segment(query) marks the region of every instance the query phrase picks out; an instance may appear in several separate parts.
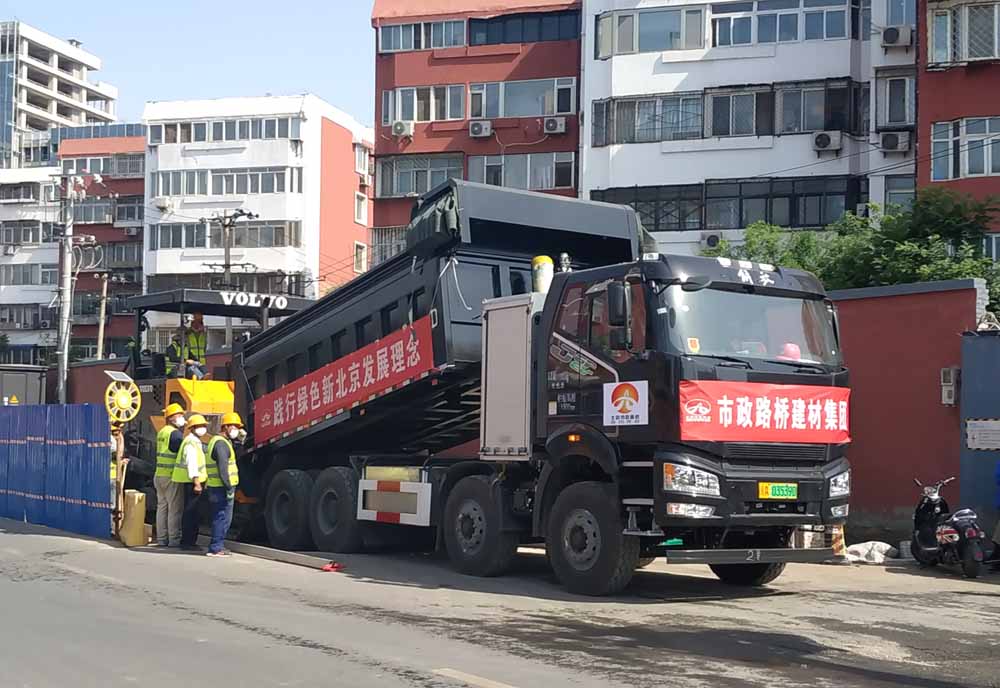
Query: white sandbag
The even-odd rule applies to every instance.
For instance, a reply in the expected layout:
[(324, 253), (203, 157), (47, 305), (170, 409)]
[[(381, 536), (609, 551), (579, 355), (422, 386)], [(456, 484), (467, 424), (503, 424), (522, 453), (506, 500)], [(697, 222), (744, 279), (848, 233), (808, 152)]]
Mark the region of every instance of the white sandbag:
[(847, 559), (853, 563), (882, 564), (889, 558), (897, 558), (900, 552), (894, 547), (887, 543), (875, 541), (853, 544), (847, 548)]

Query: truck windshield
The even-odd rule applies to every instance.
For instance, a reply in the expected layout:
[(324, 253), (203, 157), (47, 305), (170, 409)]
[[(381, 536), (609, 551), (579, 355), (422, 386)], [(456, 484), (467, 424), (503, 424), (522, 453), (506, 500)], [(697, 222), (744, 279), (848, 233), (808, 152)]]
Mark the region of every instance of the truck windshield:
[(842, 361), (835, 332), (833, 305), (823, 300), (736, 292), (709, 288), (691, 292), (684, 292), (680, 286), (670, 286), (661, 295), (662, 302), (658, 312), (666, 319), (670, 341), (677, 350), (691, 355), (720, 356), (744, 359), (756, 359), (840, 367)]

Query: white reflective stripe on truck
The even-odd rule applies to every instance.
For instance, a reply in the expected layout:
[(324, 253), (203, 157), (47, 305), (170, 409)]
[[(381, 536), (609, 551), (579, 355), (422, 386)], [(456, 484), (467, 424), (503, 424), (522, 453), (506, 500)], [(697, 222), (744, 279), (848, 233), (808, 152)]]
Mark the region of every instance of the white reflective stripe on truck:
[(430, 526), (430, 515), (432, 488), (431, 483), (359, 479), (357, 520), (407, 525)]

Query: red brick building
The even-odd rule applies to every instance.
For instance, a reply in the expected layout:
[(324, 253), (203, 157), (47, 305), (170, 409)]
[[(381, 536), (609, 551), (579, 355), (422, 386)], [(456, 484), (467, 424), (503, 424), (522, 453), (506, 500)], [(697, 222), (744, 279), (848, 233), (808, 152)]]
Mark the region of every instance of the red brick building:
[[(86, 198), (74, 204), (74, 234), (93, 237), (93, 244), (77, 249), (77, 263), (80, 267), (74, 290), (71, 355), (78, 358), (100, 357), (112, 354), (123, 356), (126, 352), (128, 338), (133, 335), (134, 322), (125, 309), (127, 296), (142, 292), (145, 149), (145, 127), (137, 124), (63, 129), (58, 148), (58, 158), (64, 173), (82, 178), (86, 188)], [(99, 313), (103, 278), (108, 280), (103, 353), (97, 351)]]
[[(1000, 2), (979, 3), (945, 0), (920, 0), (921, 35), (918, 41), (918, 133), (917, 177), (919, 186), (940, 185), (979, 197), (1000, 193)], [(990, 241), (986, 251), (994, 257), (1000, 256), (1000, 246)]]
[(372, 235), (373, 263), (385, 259), (398, 249), (416, 197), (452, 176), (481, 182), (576, 196), (578, 179), (580, 43), (580, 2), (563, 0), (376, 0), (372, 16), (376, 45), (375, 197)]

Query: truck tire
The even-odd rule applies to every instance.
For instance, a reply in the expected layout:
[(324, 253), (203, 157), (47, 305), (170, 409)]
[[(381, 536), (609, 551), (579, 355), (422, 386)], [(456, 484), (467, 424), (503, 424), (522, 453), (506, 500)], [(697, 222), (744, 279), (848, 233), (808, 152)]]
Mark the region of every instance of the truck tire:
[(309, 526), (316, 549), (324, 552), (351, 553), (360, 551), (363, 546), (363, 524), (357, 520), (358, 478), (353, 469), (338, 466), (325, 469), (321, 472), (313, 485), (309, 502)]
[(290, 551), (309, 549), (313, 543), (309, 527), (309, 500), (313, 482), (311, 477), (303, 470), (287, 469), (277, 472), (268, 487), (265, 510), (265, 523), (269, 541), (272, 546)]
[(549, 515), (546, 547), (551, 565), (556, 575), (565, 587), (572, 592), (585, 595), (598, 596), (618, 593), (626, 587), (631, 580), (640, 561), (640, 542), (638, 537), (623, 535), (624, 526), (617, 502), (604, 482), (579, 482), (566, 487), (557, 497)]
[(646, 556), (644, 557), (640, 557), (637, 565), (637, 569), (643, 569), (651, 565), (656, 561), (656, 557), (650, 556)]
[(710, 565), (710, 568), (722, 582), (732, 585), (758, 587), (774, 581), (785, 569), (786, 563), (760, 563), (756, 564), (728, 564)]
[(467, 575), (486, 577), (501, 575), (509, 569), (516, 555), (520, 534), (501, 530), (502, 516), (500, 512), (500, 506), (494, 498), (488, 477), (476, 475), (462, 478), (452, 489), (447, 498), (444, 515), (443, 528), (444, 541), (450, 559), (456, 569)]

